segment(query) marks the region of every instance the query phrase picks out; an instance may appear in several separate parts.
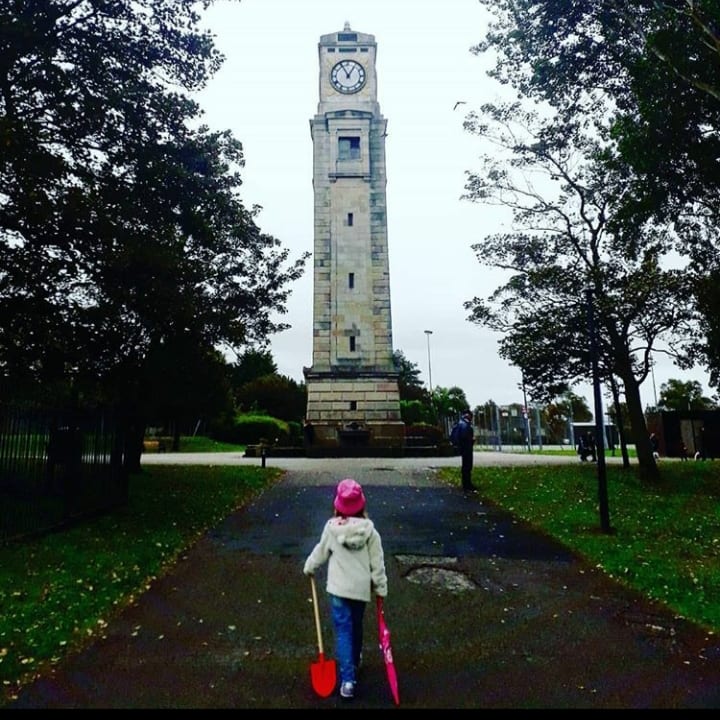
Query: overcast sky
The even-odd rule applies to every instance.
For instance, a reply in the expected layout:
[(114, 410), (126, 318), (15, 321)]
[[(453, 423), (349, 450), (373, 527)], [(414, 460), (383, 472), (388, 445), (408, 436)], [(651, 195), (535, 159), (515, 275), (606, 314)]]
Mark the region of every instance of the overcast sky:
[[(199, 98), (207, 124), (216, 129), (230, 129), (243, 145), (246, 163), (243, 173), (242, 200), (247, 207), (257, 204), (264, 207), (257, 220), (262, 230), (278, 238), (294, 258), (313, 249), (312, 143), (308, 124), (318, 106), (318, 43), (321, 35), (340, 31), (347, 21), (353, 30), (374, 35), (377, 43), (378, 102), (389, 127), (386, 141), (388, 228), (393, 346), (419, 367), (425, 385), (463, 388), (471, 407), (493, 400), (501, 405), (522, 401), (519, 370), (497, 356), (497, 336), (467, 321), (463, 301), (486, 296), (501, 283), (502, 276), (480, 264), (470, 246), (485, 235), (500, 230), (508, 219), (501, 211), (459, 199), (464, 191), (465, 171), (478, 169), (479, 141), (461, 128), (465, 116), (473, 107), (498, 99), (500, 90), (486, 75), (487, 61), (468, 51), (484, 37), (487, 16), (476, 0), (219, 0), (202, 16), (227, 60)], [(294, 284), (284, 321), (293, 327), (273, 338), (270, 348), (280, 373), (303, 382), (303, 367), (312, 365), (312, 259), (303, 278)], [(656, 392), (668, 378), (701, 381), (705, 395), (711, 395), (704, 372), (686, 373), (659, 358), (655, 373)], [(643, 389), (643, 403), (655, 404), (651, 381)], [(591, 391), (583, 386), (575, 390), (593, 407)]]

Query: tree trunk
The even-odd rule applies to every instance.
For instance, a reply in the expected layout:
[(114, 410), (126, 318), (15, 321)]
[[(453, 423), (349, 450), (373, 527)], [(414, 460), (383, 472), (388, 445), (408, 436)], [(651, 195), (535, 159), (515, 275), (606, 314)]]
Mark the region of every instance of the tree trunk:
[(655, 483), (659, 481), (659, 472), (650, 443), (647, 427), (640, 396), (640, 387), (633, 373), (628, 371), (628, 377), (620, 378), (624, 381), (625, 394), (632, 433), (635, 443), (639, 468), (639, 477), (642, 482)]

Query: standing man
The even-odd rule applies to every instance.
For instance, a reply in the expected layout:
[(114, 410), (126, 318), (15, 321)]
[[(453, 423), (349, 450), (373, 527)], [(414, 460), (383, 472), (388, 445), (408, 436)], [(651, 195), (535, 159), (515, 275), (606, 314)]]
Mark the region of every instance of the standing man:
[(461, 457), (461, 471), (462, 487), (464, 491), (471, 492), (476, 490), (471, 478), (473, 465), (474, 439), (474, 430), (472, 424), (472, 420), (473, 416), (471, 410), (467, 409), (462, 412), (459, 423), (458, 434), (458, 446)]

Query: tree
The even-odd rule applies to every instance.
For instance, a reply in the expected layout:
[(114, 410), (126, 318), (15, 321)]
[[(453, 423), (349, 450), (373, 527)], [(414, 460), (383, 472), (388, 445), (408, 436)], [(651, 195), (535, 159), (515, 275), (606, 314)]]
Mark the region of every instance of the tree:
[(426, 424), (434, 424), (434, 419), (431, 410), (427, 404), (417, 400), (407, 400), (401, 399), (400, 403), (401, 419), (405, 425)]
[[(685, 329), (695, 318), (688, 297), (686, 278), (680, 271), (662, 268), (659, 257), (670, 244), (665, 232), (651, 224), (637, 226), (631, 238), (611, 232), (609, 223), (622, 199), (621, 179), (609, 172), (604, 157), (606, 146), (600, 125), (588, 132), (581, 122), (566, 121), (558, 114), (544, 119), (517, 104), (483, 105), (480, 115), (471, 113), (464, 127), (492, 144), (494, 151), (484, 155), (481, 171), (468, 174), (465, 199), (508, 207), (513, 215), (513, 231), (489, 236), (473, 246), (480, 262), (511, 272), (509, 279), (486, 299), (476, 297), (465, 304), (470, 320), (501, 333), (500, 355), (520, 368), (533, 398), (548, 400), (564, 388), (590, 378), (589, 310), (592, 302), (603, 379), (616, 377), (621, 378), (636, 437), (647, 436), (639, 388), (650, 372), (651, 351), (659, 338), (666, 338), (670, 348), (683, 346)], [(638, 442), (638, 458), (642, 473), (649, 480), (658, 475), (650, 447)], [(631, 241), (635, 252), (626, 251)]]
[(422, 423), (435, 424), (437, 420), (431, 397), (420, 378), (421, 372), (417, 364), (409, 361), (401, 350), (395, 350), (393, 355), (394, 364), (398, 372), (398, 384), (400, 400), (401, 418), (406, 425)]
[(268, 374), (253, 379), (243, 385), (237, 392), (238, 409), (243, 412), (261, 412), (286, 421), (301, 422), (305, 415), (307, 403), (307, 395), (305, 383), (299, 383), (288, 377), (276, 374)]
[(469, 407), (467, 399), (463, 390), (456, 386), (448, 388), (437, 386), (433, 392), (433, 401), (437, 417), (440, 418), (457, 418), (461, 412)]
[(7, 319), (0, 328), (0, 372), (18, 388), (41, 386), (75, 398), (94, 396), (120, 404), (128, 422), (141, 428), (147, 414), (147, 386), (164, 378), (149, 375), (149, 359), (162, 348), (183, 345), (183, 338), (192, 336), (200, 354), (264, 343), (268, 336), (287, 327), (271, 318), (284, 312), (290, 284), (302, 274), (307, 254), (290, 263), (278, 240), (262, 232), (255, 221), (260, 208), (245, 209), (238, 194), (243, 157), (241, 144), (227, 132), (211, 132), (199, 123), (201, 110), (188, 95), (202, 87), (223, 62), (208, 33), (199, 30), (196, 0), (117, 0), (103, 3), (24, 0), (0, 2), (0, 143), (0, 314)]
[(490, 75), (516, 88), (521, 95), (549, 105), (565, 119), (608, 117), (607, 129), (615, 154), (607, 158), (612, 168), (623, 173), (624, 195), (611, 221), (620, 236), (651, 217), (659, 226), (672, 226), (677, 238), (674, 250), (692, 260), (686, 271), (693, 276), (689, 286), (702, 317), (681, 368), (703, 361), (709, 368), (712, 383), (718, 384), (720, 376), (720, 294), (717, 290), (720, 268), (716, 228), (720, 219), (720, 168), (715, 160), (720, 152), (720, 84), (716, 70), (720, 51), (720, 7), (717, 3), (688, 0), (661, 3), (656, 0), (606, 0), (590, 3), (580, 0), (480, 0), (494, 16), (485, 40), (472, 50), (478, 54), (492, 50), (498, 62)]
[(663, 408), (670, 410), (682, 411), (691, 410), (709, 410), (715, 408), (715, 403), (709, 398), (703, 396), (702, 387), (698, 381), (690, 381), (684, 382), (677, 379), (669, 379), (667, 382), (662, 384), (660, 388), (659, 405)]
[(393, 354), (393, 358), (395, 366), (398, 371), (398, 383), (400, 398), (402, 400), (418, 400), (423, 403), (429, 405), (430, 401), (429, 394), (423, 383), (420, 379), (421, 372), (417, 364), (409, 361), (401, 350), (396, 350)]
[(270, 351), (253, 349), (248, 349), (239, 356), (236, 362), (230, 366), (230, 374), (232, 383), (234, 387), (239, 388), (243, 385), (264, 376), (277, 374), (277, 365)]
[(235, 408), (227, 373), (226, 361), (218, 351), (205, 349), (189, 335), (183, 338), (176, 338), (174, 342), (156, 347), (149, 355), (145, 366), (144, 383), (146, 390), (147, 417), (152, 424), (167, 428), (173, 435), (173, 450), (178, 451), (181, 434), (192, 435), (201, 423), (223, 416), (230, 416)]
[[(720, 55), (720, 9), (715, 2), (639, 0), (604, 0), (590, 4), (581, 0), (480, 0), (494, 17), (485, 40), (472, 49), (477, 55), (492, 49), (497, 53), (497, 63), (490, 75), (519, 89), (522, 94), (550, 104), (568, 119), (590, 100), (593, 109), (613, 113), (613, 129), (624, 161), (634, 168), (638, 184), (635, 189), (650, 202), (648, 209), (655, 211), (658, 206), (652, 198), (698, 199), (698, 194), (716, 195), (717, 171), (707, 159), (716, 156), (718, 137), (706, 131), (708, 123), (716, 126), (720, 111), (720, 83), (715, 69)], [(644, 182), (652, 176), (654, 184)]]
[(575, 394), (570, 391), (567, 391), (548, 404), (544, 411), (545, 419), (549, 432), (551, 442), (561, 442), (568, 434), (569, 424), (573, 422), (588, 422), (593, 419), (593, 415), (587, 404), (586, 399)]

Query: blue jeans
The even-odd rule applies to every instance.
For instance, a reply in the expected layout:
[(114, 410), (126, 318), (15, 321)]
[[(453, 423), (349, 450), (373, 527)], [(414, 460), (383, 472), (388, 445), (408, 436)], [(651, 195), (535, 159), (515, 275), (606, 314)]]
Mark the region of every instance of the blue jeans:
[(335, 633), (335, 650), (341, 683), (356, 681), (356, 670), (359, 665), (363, 639), (363, 619), (366, 603), (362, 601), (343, 598), (330, 594), (332, 617)]

